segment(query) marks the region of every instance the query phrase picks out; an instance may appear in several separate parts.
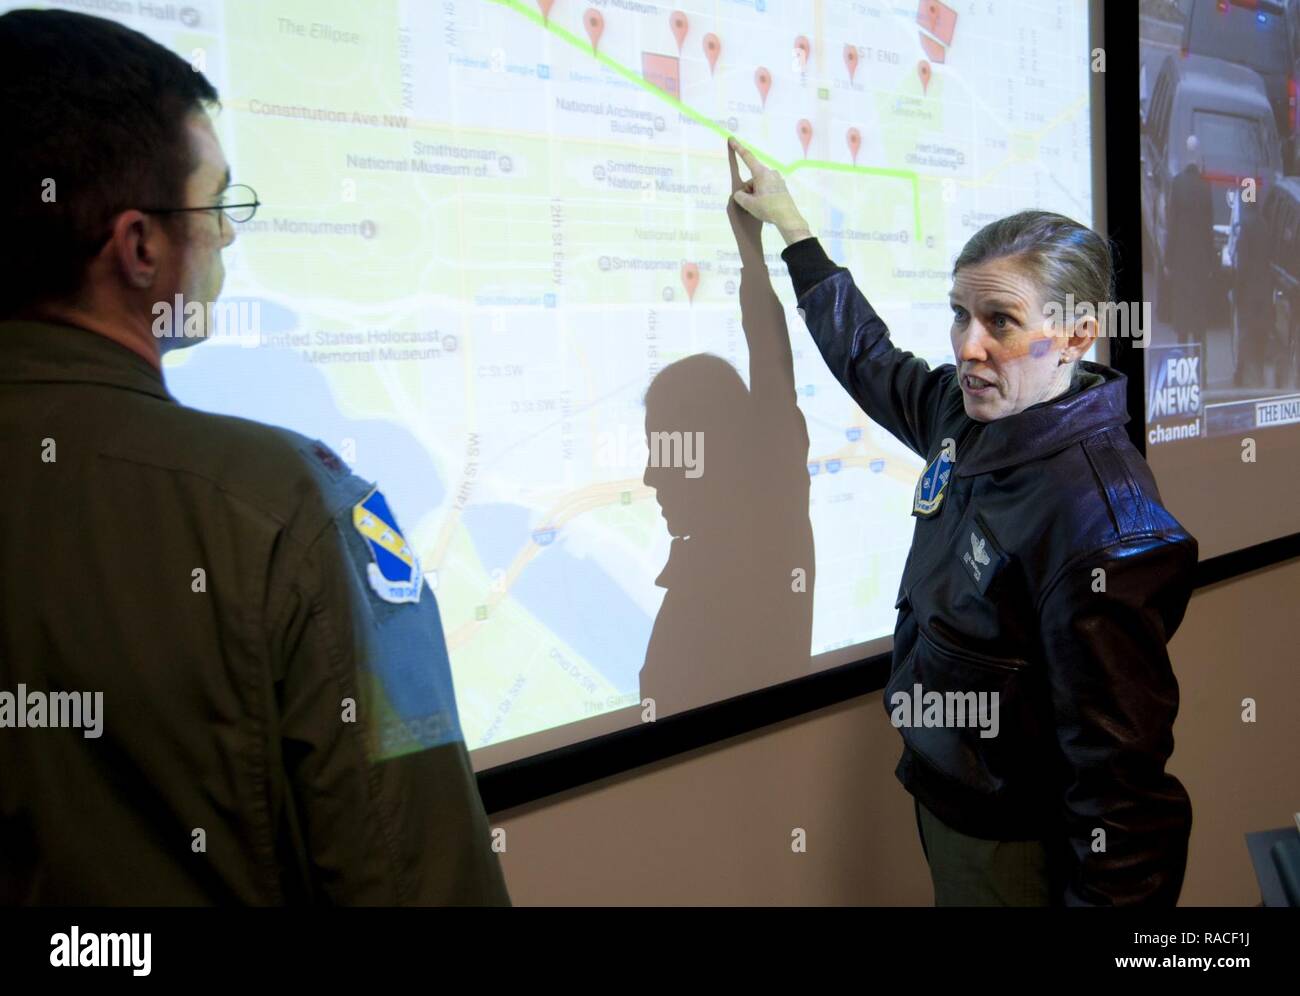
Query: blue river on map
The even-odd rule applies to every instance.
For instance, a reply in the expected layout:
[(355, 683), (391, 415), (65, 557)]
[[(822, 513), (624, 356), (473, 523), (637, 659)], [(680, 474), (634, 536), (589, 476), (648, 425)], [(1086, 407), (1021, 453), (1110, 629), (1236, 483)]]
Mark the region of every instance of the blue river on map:
[[(636, 691), (653, 621), (593, 560), (572, 556), (564, 547), (562, 531), (533, 558), (511, 588), (511, 595), (558, 637), (570, 645), (621, 692)], [(531, 538), (529, 523), (533, 513), (525, 507), (503, 503), (489, 503), (470, 506), (461, 515), (485, 570), (507, 569)]]

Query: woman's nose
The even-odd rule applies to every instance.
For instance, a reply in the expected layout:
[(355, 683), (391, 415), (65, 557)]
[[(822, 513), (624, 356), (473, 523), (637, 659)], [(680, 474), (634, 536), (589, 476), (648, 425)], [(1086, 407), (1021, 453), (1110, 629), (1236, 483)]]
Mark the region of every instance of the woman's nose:
[(980, 360), (987, 358), (987, 351), (984, 344), (986, 333), (976, 320), (972, 320), (954, 345), (954, 353), (959, 361)]

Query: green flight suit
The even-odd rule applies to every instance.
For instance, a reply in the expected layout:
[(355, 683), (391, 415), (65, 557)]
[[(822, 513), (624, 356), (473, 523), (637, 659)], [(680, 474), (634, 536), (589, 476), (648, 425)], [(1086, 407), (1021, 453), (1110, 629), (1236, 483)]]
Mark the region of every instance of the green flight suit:
[[(186, 408), (170, 396), (158, 371), (138, 355), (98, 334), (58, 324), (0, 321), (0, 864), (0, 904), (509, 904), (509, 899), (459, 724), (437, 603), (379, 493), (322, 444), (283, 429)], [(55, 727), (57, 695), (81, 692), (81, 727), (66, 699)], [(99, 693), (98, 734), (88, 723)]]

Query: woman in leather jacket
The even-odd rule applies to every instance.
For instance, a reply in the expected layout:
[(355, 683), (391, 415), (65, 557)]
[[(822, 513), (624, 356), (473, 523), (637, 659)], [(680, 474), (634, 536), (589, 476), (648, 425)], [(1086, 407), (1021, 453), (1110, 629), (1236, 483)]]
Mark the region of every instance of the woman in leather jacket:
[(1113, 272), (1108, 244), (1099, 235), (1061, 215), (1030, 210), (993, 222), (974, 234), (955, 261), (951, 287), (953, 363), (935, 367), (890, 343), (888, 329), (845, 270), (829, 261), (778, 175), (732, 141), (753, 175), (732, 194), (736, 205), (780, 231), (801, 314), (832, 373), (869, 416), (926, 461), (913, 498), (914, 536), (899, 588), (892, 668), (883, 703), (905, 746), (895, 774), (911, 794), (939, 905), (1174, 905), (1182, 885), (1192, 816), (1187, 792), (1166, 769), (1179, 693), (1165, 646), (1184, 618), (1198, 545), (1163, 506), (1152, 474), (1126, 434), (1125, 376), (1082, 357), (1113, 316)]

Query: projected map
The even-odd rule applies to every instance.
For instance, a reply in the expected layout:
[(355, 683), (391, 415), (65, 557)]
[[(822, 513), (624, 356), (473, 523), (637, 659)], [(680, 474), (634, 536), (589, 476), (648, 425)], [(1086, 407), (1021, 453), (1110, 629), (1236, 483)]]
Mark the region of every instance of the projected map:
[[(117, 18), (159, 40), (205, 71), (221, 91), (223, 110), (214, 118), (237, 182), (253, 185), (264, 205), (227, 252), (225, 301), (258, 304), (258, 345), (215, 342), (168, 356), (168, 386), (185, 404), (274, 422), (323, 440), (384, 491), (440, 602), (466, 740), (472, 749), (501, 743), (635, 704), (670, 541), (652, 491), (645, 486), (644, 393), (657, 371), (682, 356), (711, 351), (749, 375), (737, 299), (740, 260), (724, 210), (730, 190), (724, 138), (732, 133), (783, 173), (813, 230), (889, 321), (896, 342), (937, 364), (950, 361), (949, 268), (963, 242), (988, 220), (1033, 205), (1092, 222), (1087, 19), (1084, 0), (961, 3), (750, 0), (674, 6), (624, 0), (443, 0), (138, 2), (87, 0), (54, 5)], [(853, 646), (891, 634), (920, 460), (865, 418), (830, 375), (797, 314), (776, 231), (767, 231), (767, 260), (791, 330), (799, 403), (807, 420), (817, 576), (812, 666), (853, 660)]]

